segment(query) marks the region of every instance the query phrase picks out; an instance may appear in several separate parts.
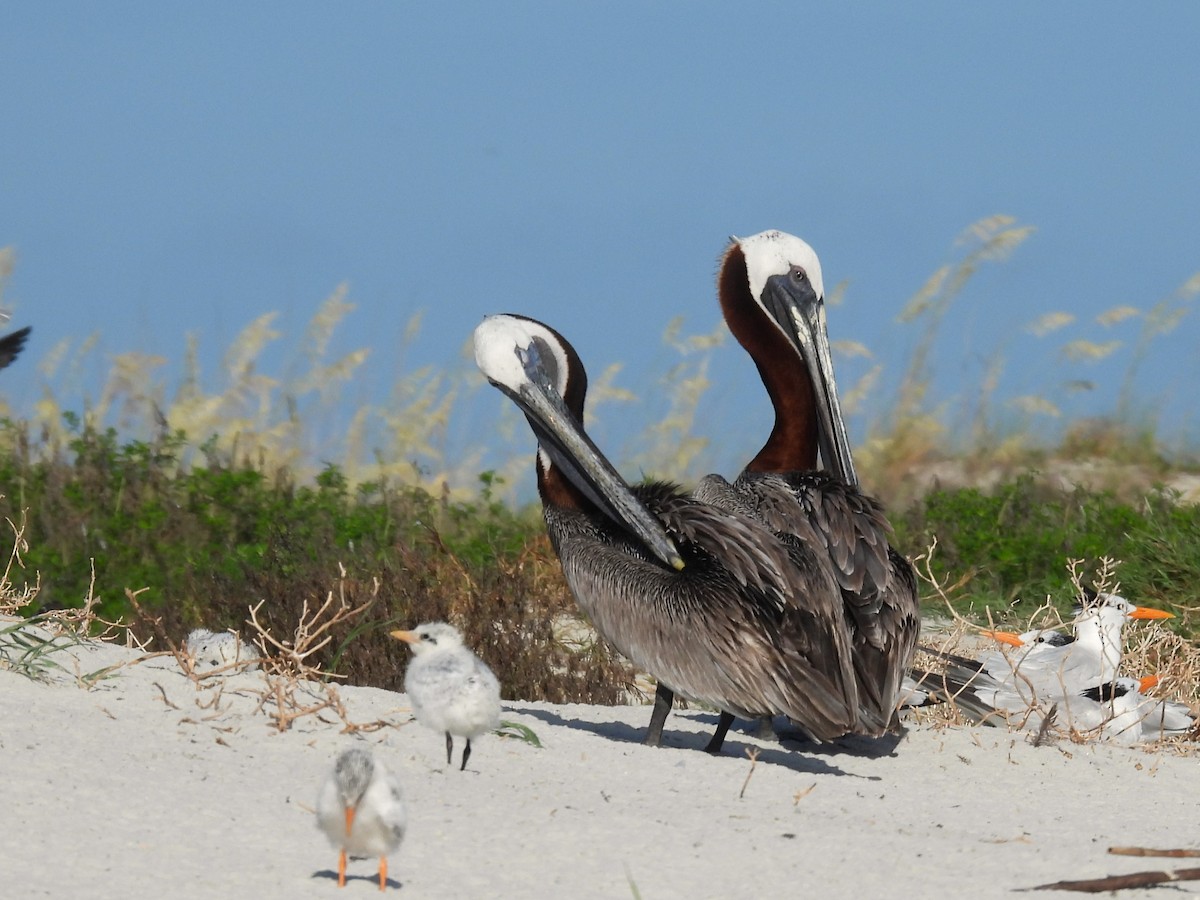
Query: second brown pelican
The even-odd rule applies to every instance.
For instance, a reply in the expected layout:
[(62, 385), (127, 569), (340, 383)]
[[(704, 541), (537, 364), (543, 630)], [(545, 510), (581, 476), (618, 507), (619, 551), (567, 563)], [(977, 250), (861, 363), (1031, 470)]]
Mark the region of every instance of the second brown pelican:
[(587, 375), (576, 352), (559, 333), (539, 322), (517, 315), (488, 317), (474, 332), (475, 361), (485, 376), (523, 410), (538, 440), (537, 475), (547, 529), (573, 594), (597, 631), (635, 664), (658, 679), (661, 689), (646, 743), (658, 744), (672, 691), (746, 719), (784, 713), (818, 741), (836, 738), (857, 728), (859, 700), (849, 631), (839, 584), (825, 559), (826, 549), (789, 534), (777, 534), (755, 518), (698, 501), (674, 485), (655, 483), (630, 488), (585, 434), (582, 425)]
[(723, 256), (717, 283), (722, 311), (730, 330), (755, 362), (776, 414), (769, 438), (732, 485), (720, 476), (708, 476), (697, 486), (696, 497), (724, 508), (742, 510), (778, 533), (794, 535), (807, 545), (824, 549), (823, 561), (838, 581), (849, 622), (860, 705), (857, 733), (877, 735), (885, 731), (894, 713), (902, 680), (914, 652), (920, 625), (915, 577), (911, 565), (889, 545), (890, 526), (879, 503), (859, 490), (834, 378), (826, 327), (822, 276), (818, 256), (806, 242), (784, 232), (768, 231), (743, 239), (734, 239)]

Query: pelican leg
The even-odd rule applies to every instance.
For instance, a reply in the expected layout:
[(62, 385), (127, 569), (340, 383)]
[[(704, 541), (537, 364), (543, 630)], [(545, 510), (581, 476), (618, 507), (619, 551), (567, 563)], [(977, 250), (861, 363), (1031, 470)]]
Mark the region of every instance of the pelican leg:
[(721, 712), (717, 726), (713, 736), (705, 748), (705, 752), (716, 755), (720, 752), (728, 730), (735, 718), (732, 714), (725, 712)]
[(338, 883), (339, 887), (344, 887), (346, 882), (347, 853), (344, 848), (340, 854), (339, 858), (338, 873)]
[(467, 738), (465, 748), (463, 753), (462, 762), (460, 767), (460, 771), (464, 770), (471, 752), (471, 743), (469, 738)]
[(380, 857), (379, 880), (379, 887), (380, 891), (384, 891), (386, 887), (388, 866), (386, 857)]
[(672, 708), (674, 697), (673, 691), (660, 682), (657, 686), (652, 715), (649, 727), (643, 742), (647, 746), (656, 747), (661, 746), (662, 731), (667, 717)]
[(449, 766), (452, 762), (452, 754), (453, 742), (452, 735), (446, 731), (445, 735), (447, 755), (447, 763)]

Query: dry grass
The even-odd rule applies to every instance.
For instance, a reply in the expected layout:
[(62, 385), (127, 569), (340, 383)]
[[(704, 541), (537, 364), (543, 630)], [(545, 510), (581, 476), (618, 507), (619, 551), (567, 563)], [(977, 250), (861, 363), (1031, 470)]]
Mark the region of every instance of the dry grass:
[(8, 519), (4, 519), (12, 532), (12, 544), (8, 559), (0, 579), (0, 616), (6, 617), (15, 615), (18, 611), (27, 607), (33, 602), (40, 590), (40, 579), (35, 579), (31, 584), (28, 579), (23, 579), (19, 588), (13, 581), (14, 568), (23, 569), (22, 555), (28, 548), (25, 536), (27, 526), (26, 518), (23, 513), (18, 523)]
[[(82, 608), (77, 609), (55, 610), (30, 617), (21, 616), (21, 612), (34, 602), (40, 590), (40, 577), (22, 578), (19, 586), (13, 581), (14, 569), (24, 569), (22, 554), (29, 548), (25, 539), (26, 518), (23, 513), (19, 522), (5, 519), (12, 532), (12, 547), (0, 583), (0, 668), (13, 671), (35, 680), (48, 680), (53, 673), (62, 669), (56, 658), (57, 652), (75, 646), (95, 635), (100, 639), (114, 639), (120, 630), (119, 623), (104, 622), (96, 613), (94, 593), (90, 590)], [(113, 667), (84, 674), (75, 664), (74, 672), (76, 683), (88, 688), (112, 673)]]
[[(137, 601), (137, 592), (128, 591), (129, 599), (138, 616), (138, 626), (149, 629), (170, 649), (163, 654), (150, 654), (134, 662), (169, 653), (196, 689), (195, 705), (208, 712), (205, 722), (222, 718), (221, 701), (227, 688), (226, 675), (257, 670), (263, 682), (258, 688), (237, 687), (235, 693), (251, 693), (257, 700), (251, 715), (264, 714), (277, 732), (288, 731), (297, 720), (308, 717), (327, 725), (341, 725), (341, 733), (370, 732), (401, 723), (383, 719), (356, 723), (331, 679), (344, 677), (322, 667), (315, 659), (334, 639), (334, 633), (359, 622), (375, 603), (379, 585), (365, 602), (354, 603), (347, 600), (345, 569), (340, 569), (337, 588), (329, 591), (324, 602), (311, 610), (306, 600), (288, 631), (278, 633), (260, 619), (262, 602), (248, 608), (246, 622), (260, 653), (217, 667), (202, 670), (190, 653), (172, 640), (159, 617), (150, 615)], [(171, 703), (163, 691), (164, 702)]]
[[(1041, 313), (1025, 330), (1038, 341), (1052, 344), (1040, 356), (1056, 359), (1063, 374), (1042, 393), (1000, 396), (1007, 364), (1004, 338), (987, 356), (980, 384), (969, 391), (939, 403), (933, 403), (931, 359), (947, 315), (982, 265), (1007, 260), (1035, 231), (1006, 216), (993, 216), (973, 224), (960, 236), (961, 258), (940, 268), (902, 310), (897, 323), (920, 330), (904, 374), (888, 379), (878, 367), (868, 373), (868, 387), (879, 381), (897, 384), (878, 419), (868, 423), (868, 439), (855, 456), (865, 482), (890, 504), (906, 504), (928, 483), (927, 471), (950, 458), (963, 465), (967, 478), (1012, 473), (1031, 467), (1052, 468), (1055, 459), (1088, 459), (1135, 463), (1160, 474), (1166, 467), (1152, 404), (1133, 395), (1135, 377), (1158, 340), (1172, 333), (1190, 312), (1200, 291), (1200, 273), (1191, 277), (1176, 292), (1145, 310), (1125, 304), (1103, 312), (1090, 323), (1065, 310)], [(1094, 365), (1123, 353), (1126, 357), (1119, 398), (1110, 417), (1068, 420), (1068, 412), (1079, 395), (1095, 392)], [(852, 398), (863, 391), (857, 386), (849, 392)]]
[[(198, 341), (188, 336), (181, 374), (176, 385), (168, 384), (166, 359), (133, 352), (116, 354), (98, 394), (86, 388), (94, 378), (97, 338), (63, 339), (41, 360), (45, 391), (25, 426), (47, 453), (58, 453), (71, 439), (63, 397), (83, 397), (85, 424), (141, 439), (182, 430), (193, 443), (182, 464), (208, 459), (250, 460), (268, 473), (285, 468), (298, 483), (306, 483), (327, 461), (335, 461), (353, 485), (379, 479), (462, 495), (475, 493), (479, 471), (491, 469), (503, 478), (502, 494), (530, 481), (528, 438), (520, 418), (508, 403), (487, 440), (451, 450), (451, 436), (465, 430), (457, 421), (482, 383), (464, 350), (458, 368), (420, 367), (398, 377), (385, 404), (364, 403), (354, 388), (370, 358), (367, 347), (331, 357), (331, 340), (355, 309), (343, 284), (320, 305), (281, 374), (262, 371), (264, 353), (277, 355), (282, 338), (273, 312), (252, 320), (226, 349), (219, 372), (202, 373)], [(972, 472), (1009, 471), (1057, 456), (1113, 459), (1162, 467), (1153, 403), (1135, 395), (1136, 376), (1155, 349), (1192, 311), (1200, 291), (1200, 272), (1148, 309), (1122, 304), (1086, 322), (1067, 310), (1045, 311), (1027, 326), (1027, 334), (1046, 345), (1040, 356), (1058, 360), (1062, 377), (1040, 394), (1013, 395), (1004, 389), (1008, 353), (1018, 336), (1004, 336), (986, 356), (980, 382), (957, 396), (935, 399), (932, 376), (950, 311), (970, 296), (978, 272), (1008, 259), (1035, 233), (1032, 227), (998, 214), (971, 224), (958, 239), (953, 256), (899, 310), (897, 343), (911, 336), (913, 346), (902, 371), (889, 373), (866, 345), (842, 334), (835, 346), (840, 368), (859, 373), (844, 389), (844, 408), (851, 417), (872, 416), (856, 458), (864, 482), (891, 504), (905, 500), (930, 464), (957, 458)], [(648, 424), (615, 461), (625, 470), (685, 482), (695, 480), (715, 433), (695, 425), (714, 352), (731, 352), (723, 322), (706, 333), (686, 335), (679, 318), (669, 322), (663, 340), (676, 356), (636, 418)], [(1119, 395), (1111, 416), (1074, 422), (1068, 418), (1074, 397), (1095, 391), (1095, 364), (1106, 359), (1118, 367)], [(603, 423), (608, 405), (644, 402), (616, 381), (622, 365), (594, 362), (589, 417)], [(389, 350), (388, 364), (403, 360), (420, 333), (421, 314), (416, 313), (399, 348)], [(12, 254), (0, 250), (0, 291)], [(894, 385), (888, 397), (879, 397), (882, 384)], [(835, 289), (829, 303), (839, 303), (842, 289)]]

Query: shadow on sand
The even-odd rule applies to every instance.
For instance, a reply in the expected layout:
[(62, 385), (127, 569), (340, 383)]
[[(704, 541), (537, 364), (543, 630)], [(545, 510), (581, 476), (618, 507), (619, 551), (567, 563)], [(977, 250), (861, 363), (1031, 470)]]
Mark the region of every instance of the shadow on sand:
[[(780, 766), (805, 774), (846, 776), (880, 781), (879, 776), (863, 776), (848, 772), (817, 757), (835, 757), (839, 755), (862, 758), (880, 758), (892, 755), (902, 735), (889, 735), (879, 738), (851, 736), (823, 744), (798, 739), (785, 731), (779, 742), (760, 740), (752, 733), (757, 724), (739, 722), (729, 732), (719, 758), (727, 757), (745, 760), (751, 751), (757, 752), (757, 762)], [(646, 728), (619, 721), (595, 721), (566, 718), (553, 709), (522, 707), (510, 711), (536, 718), (548, 724), (591, 733), (609, 740), (641, 746)], [(644, 748), (648, 751), (679, 749), (701, 752), (717, 722), (716, 714), (693, 712), (682, 719), (689, 724), (706, 726), (705, 731), (671, 730), (669, 719), (661, 748)]]
[[(353, 881), (363, 881), (371, 883), (377, 889), (379, 885), (378, 873), (377, 871), (370, 874), (358, 875), (347, 873), (346, 878), (347, 885)], [(310, 877), (314, 879), (332, 880), (336, 885), (338, 874), (335, 870), (328, 869), (315, 871)], [(397, 889), (402, 888), (402, 883), (389, 876), (386, 880), (386, 887)]]

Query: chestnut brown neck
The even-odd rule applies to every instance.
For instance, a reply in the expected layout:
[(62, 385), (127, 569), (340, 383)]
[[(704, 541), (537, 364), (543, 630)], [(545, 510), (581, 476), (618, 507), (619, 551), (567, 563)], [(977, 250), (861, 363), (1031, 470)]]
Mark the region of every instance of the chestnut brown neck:
[[(588, 512), (595, 510), (595, 505), (552, 461), (543, 465), (543, 454), (539, 453), (536, 457), (537, 480), (539, 495), (544, 505)], [(587, 387), (587, 374), (581, 360), (572, 345), (556, 331), (549, 329), (559, 340), (567, 356), (567, 374), (563, 399), (569, 410), (582, 427)]]
[(762, 472), (810, 471), (817, 467), (818, 441), (815, 392), (809, 372), (793, 346), (774, 324), (750, 293), (745, 257), (740, 247), (735, 243), (725, 254), (718, 278), (718, 292), (724, 318), (730, 330), (755, 363), (775, 411), (775, 422), (767, 442), (746, 467), (747, 471)]
[(536, 458), (537, 482), (539, 495), (544, 506), (550, 506), (562, 509), (576, 510), (582, 512), (592, 512), (595, 508), (595, 504), (551, 462), (548, 466), (543, 465), (543, 457), (539, 454)]

